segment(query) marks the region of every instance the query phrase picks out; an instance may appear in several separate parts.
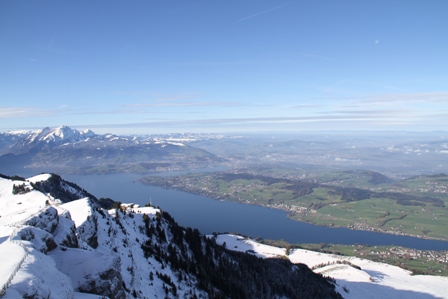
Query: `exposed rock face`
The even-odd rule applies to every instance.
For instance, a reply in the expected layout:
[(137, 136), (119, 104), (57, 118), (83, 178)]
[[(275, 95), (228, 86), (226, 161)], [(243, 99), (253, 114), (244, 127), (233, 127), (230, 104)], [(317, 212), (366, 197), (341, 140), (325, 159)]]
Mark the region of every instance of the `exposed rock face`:
[(59, 224), (55, 231), (53, 232), (54, 238), (57, 244), (67, 247), (72, 248), (78, 248), (79, 246), (78, 239), (76, 235), (76, 227), (74, 223), (71, 219), (69, 211), (64, 210), (58, 214), (60, 214), (59, 220)]
[(51, 197), (59, 200), (65, 203), (85, 197), (88, 197), (96, 201), (96, 197), (84, 190), (76, 184), (63, 180), (59, 175), (55, 174), (51, 174), (50, 178), (46, 180), (35, 182), (31, 184), (34, 189), (38, 190), (47, 195)]
[[(58, 269), (71, 278), (73, 286), (76, 290), (80, 292), (96, 294), (108, 297), (112, 299), (122, 299), (126, 298), (123, 286), (123, 282), (121, 272), (121, 262), (118, 256), (105, 255), (95, 252), (78, 249), (55, 250), (51, 255), (55, 261)], [(68, 260), (67, 256), (71, 257)]]
[(87, 243), (90, 247), (94, 248), (94, 249), (98, 247), (98, 222), (97, 215), (93, 212), (92, 208), (90, 214), (83, 223), (76, 228), (76, 230), (78, 238), (82, 240)]
[(96, 294), (109, 297), (111, 299), (126, 299), (126, 294), (123, 288), (123, 283), (119, 269), (111, 268), (104, 272), (93, 275), (94, 276), (88, 275), (86, 278), (86, 282), (82, 285), (79, 286), (77, 290), (81, 292)]
[(53, 233), (58, 225), (59, 219), (57, 210), (53, 207), (50, 206), (45, 208), (42, 212), (35, 216), (25, 222), (26, 225), (37, 227), (46, 231), (50, 233)]
[(28, 241), (29, 243), (24, 244), (33, 247), (37, 250), (45, 254), (50, 251), (54, 250), (57, 246), (57, 245), (53, 238), (53, 235), (41, 229), (35, 227), (29, 226), (24, 226), (11, 235), (11, 240), (16, 241)]

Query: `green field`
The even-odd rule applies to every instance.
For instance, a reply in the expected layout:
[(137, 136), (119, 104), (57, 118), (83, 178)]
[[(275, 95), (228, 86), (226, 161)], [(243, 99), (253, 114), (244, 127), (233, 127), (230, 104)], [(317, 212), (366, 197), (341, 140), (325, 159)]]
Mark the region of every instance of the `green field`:
[[(245, 173), (234, 174), (228, 173), (205, 173), (193, 174), (171, 177), (148, 177), (141, 180), (147, 184), (176, 189), (217, 199), (265, 206), (282, 209), (288, 212), (290, 218), (315, 224), (336, 227), (348, 227), (354, 229), (377, 231), (395, 234), (402, 234), (441, 239), (448, 239), (447, 229), (448, 225), (448, 197), (446, 192), (448, 185), (448, 177), (443, 175), (415, 177), (401, 182), (387, 182), (387, 178), (376, 173), (364, 171), (342, 172), (328, 173), (324, 180), (324, 184), (320, 183), (264, 176)], [(328, 183), (332, 174), (331, 184)], [(357, 185), (356, 188), (347, 186)]]

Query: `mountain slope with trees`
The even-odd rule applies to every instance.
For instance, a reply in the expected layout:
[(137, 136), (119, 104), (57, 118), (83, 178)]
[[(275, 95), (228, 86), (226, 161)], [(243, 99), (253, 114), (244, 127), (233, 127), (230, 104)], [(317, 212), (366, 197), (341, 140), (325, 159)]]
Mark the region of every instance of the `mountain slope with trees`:
[[(200, 234), (198, 230), (179, 226), (168, 213), (153, 207), (143, 207), (115, 202), (110, 210), (101, 207), (101, 201), (92, 196), (85, 190), (54, 175), (44, 174), (28, 179), (3, 176), (0, 180), (1, 201), (0, 224), (0, 251), (2, 255), (15, 256), (11, 261), (12, 271), (1, 271), (0, 279), (6, 297), (15, 295), (28, 298), (71, 298), (79, 292), (115, 298), (342, 298), (336, 291), (332, 280), (315, 273), (303, 264), (294, 264), (284, 259), (262, 259), (250, 254), (230, 251), (210, 238)], [(14, 255), (9, 251), (16, 245), (22, 248), (23, 255)], [(14, 186), (22, 186), (18, 192), (13, 192)]]

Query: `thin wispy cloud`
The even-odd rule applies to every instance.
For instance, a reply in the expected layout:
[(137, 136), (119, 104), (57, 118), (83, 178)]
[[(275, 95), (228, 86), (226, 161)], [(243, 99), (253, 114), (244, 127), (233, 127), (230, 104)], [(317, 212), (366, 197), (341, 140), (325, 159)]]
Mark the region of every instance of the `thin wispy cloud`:
[(29, 45), (33, 48), (43, 52), (59, 55), (73, 55), (77, 53), (72, 49), (62, 46), (59, 45), (61, 44), (56, 42), (56, 37), (52, 37), (50, 41), (47, 42), (43, 41), (41, 43), (31, 44)]
[(246, 61), (189, 61), (191, 62), (187, 62), (175, 63), (175, 65), (187, 66), (204, 67), (217, 67), (234, 66), (238, 66), (257, 65), (266, 64), (266, 62)]
[(151, 98), (151, 100), (158, 101), (164, 101), (183, 100), (192, 99), (200, 97), (202, 95), (201, 93), (193, 92), (187, 92), (176, 94), (163, 94), (145, 91), (114, 91), (109, 93), (113, 95), (134, 96), (147, 96)]
[(57, 112), (53, 110), (37, 109), (33, 107), (3, 107), (5, 108), (0, 108), (0, 118), (16, 118), (35, 117), (39, 117), (52, 116), (56, 114), (57, 114)]
[(177, 94), (167, 94), (157, 93), (150, 91), (113, 91), (108, 94), (114, 95), (131, 96), (146, 96), (150, 97), (154, 99), (167, 100), (180, 100), (196, 98), (200, 96), (201, 94), (197, 92), (185, 92)]
[(145, 91), (113, 91), (109, 93), (113, 95), (152, 95), (153, 93)]
[(174, 94), (170, 95), (162, 94), (153, 94), (150, 99), (142, 101), (135, 103), (128, 104), (123, 106), (125, 109), (129, 109), (151, 107), (214, 107), (233, 107), (246, 106), (245, 104), (233, 101), (211, 101), (197, 100), (205, 95), (198, 93), (181, 93), (179, 94)]
[(423, 103), (421, 104), (430, 103), (439, 103), (448, 104), (448, 92), (430, 92), (426, 93), (416, 93), (410, 94), (406, 93), (400, 94), (390, 94), (376, 95), (357, 100), (354, 101), (346, 106), (360, 106), (371, 105), (386, 104), (409, 103)]
[[(412, 121), (409, 119), (403, 119), (389, 115), (385, 115), (381, 113), (365, 115), (369, 113), (362, 113), (358, 114), (330, 115), (320, 115), (297, 117), (271, 117), (249, 118), (226, 118), (179, 120), (156, 121), (122, 124), (106, 124), (103, 126), (118, 127), (122, 127), (159, 126), (196, 125), (216, 125), (233, 124), (280, 123), (318, 122), (341, 121), (360, 121), (383, 120), (407, 120)], [(440, 117), (444, 117), (448, 116), (448, 113), (442, 113), (437, 116)], [(432, 117), (432, 115), (423, 115), (426, 117)]]
[(186, 92), (188, 93), (175, 94), (171, 95), (161, 94), (153, 94), (153, 100), (158, 102), (175, 101), (183, 101), (187, 100), (196, 99), (202, 96), (202, 94), (198, 93), (190, 92)]
[[(58, 111), (59, 114), (72, 115), (139, 115), (159, 113), (166, 114), (175, 113), (179, 110), (170, 110), (170, 108), (185, 108), (214, 107), (223, 108), (242, 107), (249, 106), (248, 104), (233, 102), (217, 102), (195, 101), (182, 101), (177, 99), (165, 100), (161, 101), (150, 101), (123, 105), (116, 107), (110, 107), (106, 110), (104, 107), (96, 108), (83, 108), (77, 109), (75, 108), (62, 110)], [(183, 111), (182, 114), (191, 113), (193, 111)], [(162, 109), (155, 109), (160, 108)]]
[(209, 107), (213, 106), (222, 107), (233, 107), (244, 106), (243, 104), (235, 102), (208, 102), (204, 101), (198, 102), (159, 102), (158, 101), (154, 102), (146, 103), (132, 104), (127, 107)]
[(287, 3), (280, 5), (264, 11), (247, 16), (237, 21), (238, 22), (246, 21), (246, 20), (262, 15), (273, 11), (290, 4), (292, 2), (287, 2)]
[(324, 86), (317, 89), (320, 89), (322, 92), (327, 93), (331, 93), (340, 92), (340, 90), (338, 87), (350, 81), (347, 80), (345, 79), (341, 80), (340, 80), (335, 83), (331, 84), (332, 85)]
[(317, 88), (325, 93), (334, 93), (347, 95), (354, 94), (354, 90), (367, 87), (374, 88), (378, 90), (379, 88), (384, 90), (396, 92), (408, 93), (408, 90), (395, 86), (375, 83), (373, 82), (365, 82), (354, 80), (346, 79), (342, 79), (332, 84), (323, 86)]
[(301, 56), (313, 58), (315, 58), (327, 60), (334, 60), (333, 58), (325, 56), (313, 54), (311, 53), (307, 53), (299, 52), (298, 54)]
[(297, 105), (287, 108), (290, 109), (310, 109), (323, 107), (323, 105), (309, 104), (299, 104), (301, 105)]
[(55, 37), (52, 37), (52, 38), (49, 43), (48, 43), (46, 47), (48, 48), (46, 49), (51, 49), (55, 43)]
[(408, 92), (408, 90), (395, 86), (381, 84), (371, 83), (360, 83), (358, 84), (363, 84), (375, 87), (379, 87), (385, 89), (393, 90), (395, 91)]
[(413, 118), (423, 116), (422, 112), (417, 110), (407, 109), (392, 109), (388, 110), (384, 109), (382, 110), (339, 110), (323, 113), (321, 113), (326, 115), (331, 114), (336, 115), (355, 116), (359, 117), (390, 118)]

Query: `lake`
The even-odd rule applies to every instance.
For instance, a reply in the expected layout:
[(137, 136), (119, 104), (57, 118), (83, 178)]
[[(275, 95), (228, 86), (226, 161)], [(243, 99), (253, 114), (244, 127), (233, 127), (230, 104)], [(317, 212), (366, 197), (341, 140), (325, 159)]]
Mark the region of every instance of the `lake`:
[(442, 241), (361, 231), (350, 230), (345, 228), (331, 228), (294, 221), (287, 218), (287, 212), (258, 206), (241, 204), (214, 200), (206, 197), (173, 190), (168, 190), (158, 187), (144, 185), (137, 181), (143, 176), (134, 174), (122, 173), (107, 175), (62, 175), (64, 179), (75, 183), (99, 198), (105, 196), (124, 203), (135, 203), (141, 205), (151, 202), (154, 206), (158, 206), (172, 215), (181, 226), (196, 228), (203, 234), (210, 234), (214, 232), (234, 232), (254, 238), (259, 237), (266, 239), (283, 239), (290, 243), (324, 243), (347, 244), (394, 245), (425, 250), (448, 250), (448, 242)]

